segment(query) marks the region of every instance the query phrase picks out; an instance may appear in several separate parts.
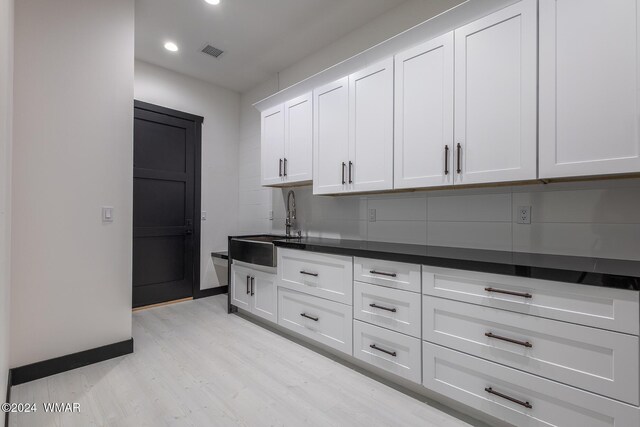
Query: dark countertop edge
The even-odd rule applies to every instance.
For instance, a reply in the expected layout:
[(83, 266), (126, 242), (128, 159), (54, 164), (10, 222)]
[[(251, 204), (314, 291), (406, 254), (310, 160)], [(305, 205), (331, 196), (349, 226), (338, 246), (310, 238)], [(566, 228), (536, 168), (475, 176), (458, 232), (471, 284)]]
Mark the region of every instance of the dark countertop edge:
[(228, 260), (228, 252), (226, 251), (218, 251), (216, 252), (211, 252), (211, 256), (215, 258), (219, 258), (221, 259)]
[[(640, 291), (640, 277), (571, 269), (553, 268), (514, 263), (504, 263), (456, 258), (381, 251), (373, 249), (346, 247), (341, 247), (335, 244), (312, 243), (296, 241), (275, 240), (273, 244), (279, 247), (331, 254), (352, 256), (392, 261), (479, 272), (569, 283), (592, 286), (635, 291)], [(447, 248), (453, 251), (457, 248)]]

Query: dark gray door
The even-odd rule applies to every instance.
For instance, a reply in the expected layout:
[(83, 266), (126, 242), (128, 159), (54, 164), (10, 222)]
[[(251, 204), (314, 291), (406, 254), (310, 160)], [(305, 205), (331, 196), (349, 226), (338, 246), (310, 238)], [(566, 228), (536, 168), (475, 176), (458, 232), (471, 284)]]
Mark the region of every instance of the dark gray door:
[(140, 109), (141, 103), (136, 102), (134, 117), (133, 258), (133, 306), (138, 307), (193, 296), (193, 287), (196, 267), (194, 253), (194, 240), (195, 196), (196, 137), (200, 136), (199, 127), (202, 123), (162, 113), (163, 107), (157, 107), (155, 112), (150, 110), (153, 106), (146, 104)]

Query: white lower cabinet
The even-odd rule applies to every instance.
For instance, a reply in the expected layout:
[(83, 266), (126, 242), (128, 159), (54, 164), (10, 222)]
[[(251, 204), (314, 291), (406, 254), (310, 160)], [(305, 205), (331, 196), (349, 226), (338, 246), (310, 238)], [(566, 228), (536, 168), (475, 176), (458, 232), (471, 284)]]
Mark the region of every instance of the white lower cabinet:
[(269, 321), (277, 322), (277, 298), (276, 275), (262, 271), (236, 265), (232, 265), (231, 300), (233, 305), (250, 312)]
[(278, 321), (279, 325), (347, 354), (352, 355), (352, 307), (347, 305), (306, 294), (280, 287), (278, 291)]
[(483, 412), (517, 426), (570, 426), (609, 427), (636, 426), (640, 425), (640, 410), (636, 407), (533, 375), (427, 342), (423, 342), (423, 383), (425, 387)]
[(416, 383), (421, 383), (421, 347), (419, 339), (355, 320), (353, 324), (354, 342), (354, 357)]
[(637, 405), (639, 389), (639, 341), (637, 336), (618, 333), (501, 310), (433, 297), (425, 296), (423, 300), (423, 339), (438, 344), (573, 386)]
[(420, 294), (358, 282), (354, 282), (354, 318), (366, 322), (419, 338), (421, 337), (421, 298)]

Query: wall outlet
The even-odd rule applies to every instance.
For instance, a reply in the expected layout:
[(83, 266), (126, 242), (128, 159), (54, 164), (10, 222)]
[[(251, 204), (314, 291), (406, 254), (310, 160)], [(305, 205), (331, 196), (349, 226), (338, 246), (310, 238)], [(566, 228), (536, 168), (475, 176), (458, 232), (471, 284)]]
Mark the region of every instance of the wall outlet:
[(368, 209), (368, 221), (371, 222), (376, 222), (376, 209)]
[(517, 216), (517, 223), (520, 224), (531, 224), (531, 206), (520, 206), (518, 207)]

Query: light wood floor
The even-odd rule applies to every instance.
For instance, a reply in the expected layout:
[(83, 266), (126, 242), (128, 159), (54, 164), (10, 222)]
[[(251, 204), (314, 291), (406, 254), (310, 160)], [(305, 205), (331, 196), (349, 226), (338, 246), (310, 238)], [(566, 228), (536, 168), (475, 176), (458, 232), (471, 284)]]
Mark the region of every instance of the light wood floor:
[[(261, 426), (467, 426), (462, 421), (429, 405), (238, 316), (226, 314), (226, 294), (137, 312), (133, 316), (134, 354), (14, 387), (12, 393), (12, 402), (35, 402), (40, 405), (36, 414), (11, 414), (10, 427), (69, 426), (213, 426), (222, 425)], [(44, 414), (41, 402), (80, 402), (81, 414)]]

